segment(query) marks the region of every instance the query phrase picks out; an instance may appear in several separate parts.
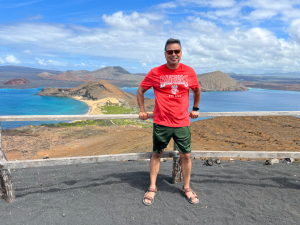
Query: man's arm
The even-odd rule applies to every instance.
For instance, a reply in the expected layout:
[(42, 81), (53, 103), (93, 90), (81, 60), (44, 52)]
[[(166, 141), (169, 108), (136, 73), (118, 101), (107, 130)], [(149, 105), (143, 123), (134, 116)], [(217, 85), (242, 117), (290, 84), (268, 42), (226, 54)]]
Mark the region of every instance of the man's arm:
[(144, 100), (144, 94), (146, 91), (147, 90), (140, 86), (139, 85), (137, 92), (137, 99), (140, 110), (139, 117), (141, 118), (139, 119), (146, 120), (150, 117), (148, 113), (145, 111)]
[[(195, 88), (193, 96), (194, 102), (193, 108), (194, 107), (198, 107), (200, 102), (201, 96), (201, 89), (200, 87), (196, 89)], [(190, 117), (194, 119), (198, 117), (199, 113), (198, 111), (191, 111), (189, 115)]]

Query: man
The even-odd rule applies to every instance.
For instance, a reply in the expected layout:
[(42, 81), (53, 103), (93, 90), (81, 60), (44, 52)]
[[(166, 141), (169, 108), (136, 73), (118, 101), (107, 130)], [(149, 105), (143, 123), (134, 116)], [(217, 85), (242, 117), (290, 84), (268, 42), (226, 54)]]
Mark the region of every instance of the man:
[[(172, 137), (177, 145), (181, 159), (182, 174), (184, 183), (182, 191), (191, 204), (195, 204), (199, 202), (197, 195), (190, 187), (190, 179), (192, 162), (190, 158), (191, 146), (191, 142), (190, 117), (194, 119), (198, 117), (198, 107), (200, 100), (201, 89), (195, 72), (192, 68), (180, 63), (182, 55), (180, 40), (171, 38), (167, 40), (165, 47), (165, 56), (167, 63), (158, 67), (152, 69), (147, 75), (141, 83), (137, 92), (137, 98), (140, 109), (139, 118), (145, 120), (149, 118), (149, 114), (145, 111), (144, 102), (144, 94), (149, 88), (153, 87), (155, 95), (155, 100), (153, 131), (153, 153), (150, 162), (150, 185), (148, 190), (145, 194), (143, 201), (144, 205), (150, 205), (154, 202), (154, 197), (157, 191), (156, 185), (156, 181), (160, 166), (160, 159), (164, 150)], [(189, 91), (190, 87), (194, 92), (194, 106), (192, 111), (188, 113), (189, 103)]]

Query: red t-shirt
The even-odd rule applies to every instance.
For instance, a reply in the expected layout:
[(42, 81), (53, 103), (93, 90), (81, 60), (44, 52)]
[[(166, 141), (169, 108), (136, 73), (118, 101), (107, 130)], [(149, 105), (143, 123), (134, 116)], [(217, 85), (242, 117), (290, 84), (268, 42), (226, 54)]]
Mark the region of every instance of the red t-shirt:
[(170, 127), (180, 127), (189, 126), (190, 124), (189, 114), (188, 110), (189, 106), (189, 91), (190, 87), (193, 91), (200, 87), (195, 71), (190, 67), (181, 63), (177, 69), (169, 69), (165, 64), (158, 67), (152, 69), (147, 75), (141, 83), (140, 86), (147, 90), (153, 86), (155, 96), (154, 123)]

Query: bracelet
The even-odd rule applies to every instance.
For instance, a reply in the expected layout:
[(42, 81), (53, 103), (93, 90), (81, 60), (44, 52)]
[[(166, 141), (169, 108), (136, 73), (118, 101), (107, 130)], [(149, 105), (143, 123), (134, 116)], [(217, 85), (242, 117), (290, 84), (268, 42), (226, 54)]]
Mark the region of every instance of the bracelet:
[(197, 107), (193, 107), (193, 111), (199, 111), (199, 108)]

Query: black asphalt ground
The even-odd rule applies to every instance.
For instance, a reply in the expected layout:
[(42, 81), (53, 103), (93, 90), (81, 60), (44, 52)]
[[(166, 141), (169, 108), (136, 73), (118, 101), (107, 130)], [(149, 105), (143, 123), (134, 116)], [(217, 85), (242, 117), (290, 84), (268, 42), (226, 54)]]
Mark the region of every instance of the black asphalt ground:
[(172, 160), (162, 162), (157, 184), (158, 192), (152, 206), (144, 206), (142, 202), (143, 195), (149, 184), (149, 161), (135, 161), (92, 164), (23, 169), (12, 171), (12, 178), (15, 186), (17, 198), (14, 203), (10, 204), (0, 199), (0, 225), (28, 224), (32, 225), (53, 224), (170, 224), (214, 224), (218, 225), (251, 224), (280, 224), (300, 224), (300, 167), (298, 163), (290, 164), (281, 163), (270, 166), (264, 166), (262, 161), (256, 161), (247, 162), (237, 161), (233, 163), (227, 161), (213, 167), (203, 166), (203, 161), (193, 160), (192, 187), (197, 193), (200, 199), (200, 204), (196, 205), (189, 204), (180, 191), (182, 184), (171, 185)]

